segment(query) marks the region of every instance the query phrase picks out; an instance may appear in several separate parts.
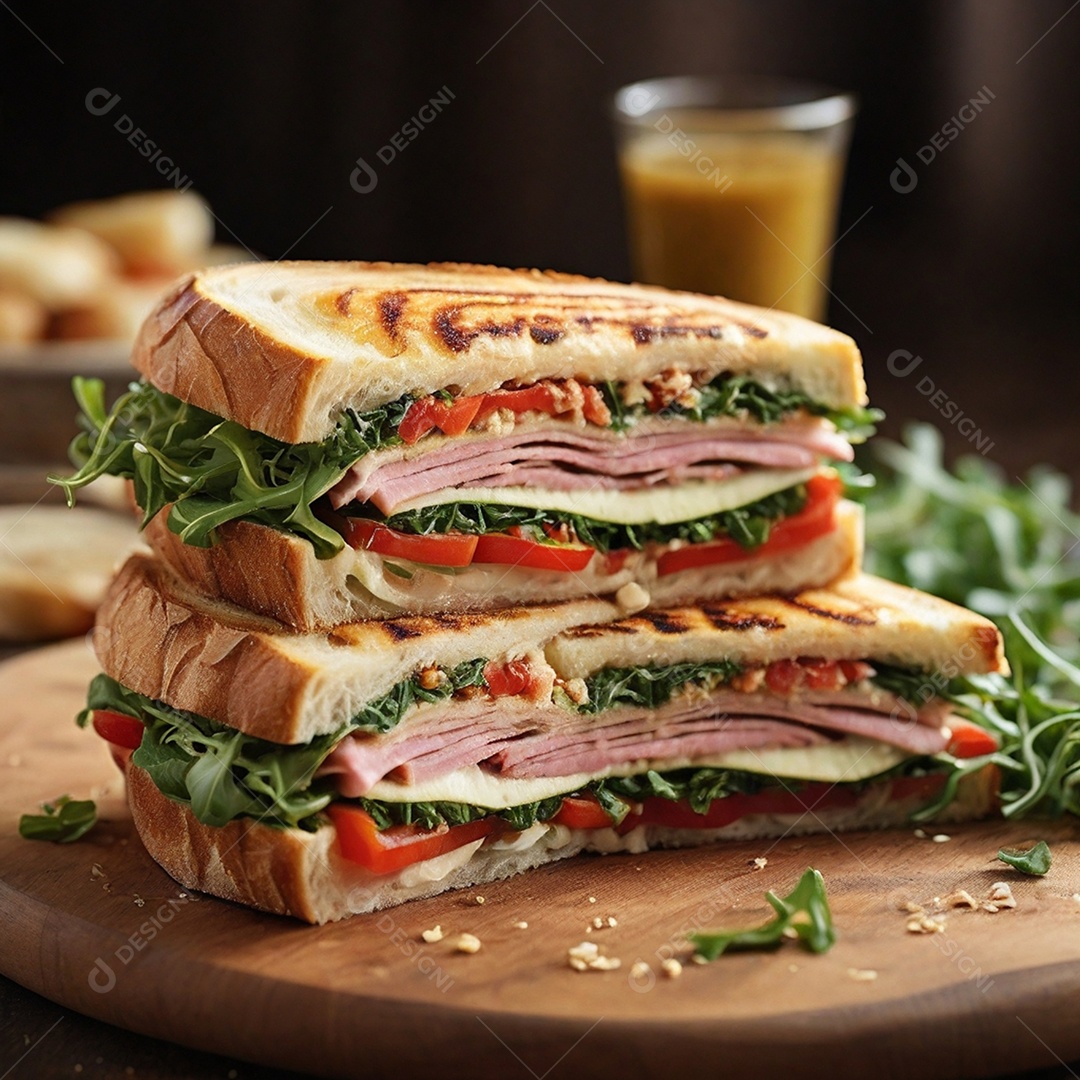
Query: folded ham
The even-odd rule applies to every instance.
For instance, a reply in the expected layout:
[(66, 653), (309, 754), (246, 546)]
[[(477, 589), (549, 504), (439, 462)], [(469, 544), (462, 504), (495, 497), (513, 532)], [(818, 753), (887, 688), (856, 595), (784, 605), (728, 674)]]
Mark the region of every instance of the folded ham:
[(327, 758), (319, 774), (336, 776), (340, 795), (361, 798), (386, 776), (408, 783), (427, 781), (476, 764), (506, 778), (537, 778), (601, 772), (608, 767), (641, 760), (704, 758), (736, 750), (813, 745), (853, 733), (896, 746), (918, 756), (943, 752), (950, 738), (943, 726), (949, 712), (947, 704), (933, 700), (918, 710), (888, 692), (856, 690), (785, 697), (773, 694), (722, 690), (709, 694), (683, 693), (659, 708), (617, 707), (594, 714), (570, 712), (553, 704), (534, 704), (520, 698), (476, 698), (418, 710), (386, 734), (357, 733), (343, 739)]
[(398, 447), (368, 455), (353, 465), (329, 494), (335, 509), (352, 502), (370, 502), (387, 516), (414, 500), (454, 487), (486, 487), (528, 484), (558, 490), (609, 488), (632, 489), (693, 479), (723, 480), (743, 467), (782, 468), (812, 468), (824, 459), (852, 461), (853, 448), (829, 423), (819, 420), (802, 420), (770, 425), (713, 425), (678, 419), (660, 426), (646, 425), (620, 436), (603, 429), (585, 429), (557, 421), (539, 429), (517, 428), (507, 435), (445, 439), (435, 446)]

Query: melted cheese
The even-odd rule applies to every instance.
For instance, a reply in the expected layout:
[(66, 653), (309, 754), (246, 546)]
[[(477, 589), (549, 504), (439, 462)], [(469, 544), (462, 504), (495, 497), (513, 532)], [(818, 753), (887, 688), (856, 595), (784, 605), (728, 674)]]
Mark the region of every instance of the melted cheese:
[(462, 803), (500, 810), (579, 790), (592, 781), (612, 776), (636, 775), (652, 769), (663, 770), (691, 767), (712, 767), (733, 769), (780, 778), (833, 783), (865, 780), (894, 767), (912, 756), (906, 751), (862, 736), (850, 735), (836, 742), (802, 747), (742, 750), (697, 759), (645, 759), (610, 768), (600, 773), (581, 773), (567, 776), (521, 779), (499, 777), (474, 766), (468, 766), (437, 778), (409, 785), (385, 780), (375, 785), (366, 797), (385, 802), (441, 801)]
[(598, 520), (630, 524), (655, 523), (663, 526), (736, 509), (805, 482), (819, 471), (816, 467), (805, 469), (769, 469), (750, 470), (721, 481), (700, 481), (623, 491), (606, 489), (558, 491), (537, 487), (511, 486), (494, 488), (476, 487), (447, 488), (395, 506), (395, 513), (446, 503), (511, 505), (581, 515)]

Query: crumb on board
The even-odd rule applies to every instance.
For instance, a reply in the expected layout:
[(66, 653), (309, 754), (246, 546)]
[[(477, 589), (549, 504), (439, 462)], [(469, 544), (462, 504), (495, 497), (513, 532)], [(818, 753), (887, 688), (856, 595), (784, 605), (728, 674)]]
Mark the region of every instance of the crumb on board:
[(477, 905), (481, 905), (485, 904), (486, 900), (484, 896), (479, 895), (475, 897), (475, 902)]
[(866, 982), (875, 981), (878, 977), (878, 972), (873, 969), (862, 969), (851, 967), (847, 969), (848, 976), (855, 981), (860, 982)]
[(766, 857), (757, 857), (749, 861), (751, 866), (758, 870), (763, 870), (767, 865), (768, 861)]
[(933, 835), (932, 842), (937, 843), (943, 843), (951, 841), (951, 836), (943, 833)]
[(92, 878), (100, 878), (104, 876), (104, 870), (100, 863), (93, 863), (90, 872)]
[(437, 924), (433, 928), (422, 931), (421, 936), (424, 942), (431, 944), (439, 942), (445, 937), (441, 925)]
[(1015, 908), (1017, 904), (1016, 900), (1008, 883), (1000, 881), (992, 884), (987, 897), (987, 901), (998, 909), (1003, 908)]
[(621, 962), (618, 958), (605, 956), (601, 954), (598, 946), (593, 942), (582, 942), (568, 949), (567, 957), (569, 966), (579, 972), (590, 971), (609, 971), (617, 969), (621, 966)]
[(528, 921), (520, 920), (513, 924), (514, 927), (521, 930), (528, 929), (529, 925)]
[(967, 908), (974, 909), (978, 907), (977, 903), (967, 890), (959, 889), (954, 892), (945, 898), (945, 904), (952, 908)]
[(944, 915), (931, 915), (923, 913), (912, 916), (906, 923), (906, 928), (909, 933), (923, 934), (944, 933), (946, 922)]
[(593, 904), (597, 903), (597, 898), (594, 896), (589, 895), (588, 900), (589, 904)]
[(682, 973), (683, 967), (679, 960), (673, 957), (670, 957), (663, 960), (661, 964), (661, 970), (668, 979), (674, 979), (679, 977)]
[(922, 828), (916, 828), (913, 832), (913, 834), (916, 838), (923, 839), (927, 838), (927, 833)]
[(638, 959), (634, 963), (630, 969), (630, 975), (633, 980), (639, 980), (647, 978), (651, 973), (651, 967), (646, 961)]
[(457, 952), (468, 954), (475, 954), (481, 949), (481, 941), (476, 935), (466, 932), (459, 935), (455, 942), (454, 947)]

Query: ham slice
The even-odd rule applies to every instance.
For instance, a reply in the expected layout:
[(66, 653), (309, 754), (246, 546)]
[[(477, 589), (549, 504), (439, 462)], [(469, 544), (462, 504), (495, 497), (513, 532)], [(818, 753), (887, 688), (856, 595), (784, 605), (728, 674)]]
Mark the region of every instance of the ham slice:
[(674, 421), (657, 431), (649, 429), (620, 436), (555, 421), (541, 428), (520, 428), (504, 435), (439, 440), (435, 445), (421, 443), (373, 453), (357, 461), (329, 493), (335, 509), (352, 502), (370, 503), (389, 516), (402, 504), (450, 488), (542, 482), (520, 470), (540, 467), (545, 486), (564, 491), (602, 486), (630, 489), (694, 478), (721, 479), (742, 467), (809, 468), (826, 459), (852, 461), (853, 449), (840, 434), (820, 422), (716, 427), (688, 421)]
[(723, 690), (710, 695), (683, 694), (658, 709), (618, 707), (596, 714), (570, 713), (553, 704), (533, 704), (518, 698), (478, 698), (419, 709), (387, 734), (357, 733), (342, 740), (325, 761), (319, 775), (336, 775), (341, 795), (361, 798), (381, 779), (392, 776), (405, 782), (430, 780), (469, 765), (480, 765), (507, 778), (546, 777), (601, 771), (608, 766), (644, 759), (693, 759), (741, 749), (813, 745), (853, 733), (896, 746), (918, 756), (944, 751), (949, 737), (942, 727), (948, 706), (934, 701), (917, 713), (885, 692), (822, 695), (825, 701)]

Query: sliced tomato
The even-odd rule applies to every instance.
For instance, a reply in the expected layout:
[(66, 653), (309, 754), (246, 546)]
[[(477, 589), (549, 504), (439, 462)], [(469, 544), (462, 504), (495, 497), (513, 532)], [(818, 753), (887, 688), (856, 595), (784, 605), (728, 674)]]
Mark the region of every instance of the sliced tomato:
[(443, 403), (443, 410), (437, 421), (437, 426), (447, 435), (456, 436), (462, 434), (470, 427), (477, 415), (484, 401), (484, 395), (473, 395), (456, 399), (453, 403), (447, 404)]
[(418, 826), (396, 826), (380, 831), (372, 817), (363, 809), (343, 803), (329, 805), (327, 811), (335, 827), (342, 855), (375, 874), (390, 874), (416, 862), (433, 858), (508, 828), (503, 819), (493, 816), (456, 826), (435, 829), (425, 829)]
[(478, 417), (482, 419), (501, 409), (507, 409), (517, 414), (525, 412), (536, 411), (554, 415), (557, 411), (557, 402), (554, 387), (545, 383), (539, 383), (532, 386), (515, 390), (500, 390), (483, 395), (483, 402), (479, 410)]
[(483, 669), (483, 675), (489, 693), (492, 697), (513, 696), (521, 693), (529, 686), (532, 676), (527, 664), (520, 659), (503, 664), (490, 660)]
[(493, 563), (562, 571), (579, 571), (585, 569), (595, 552), (595, 548), (582, 544), (547, 544), (503, 533), (492, 533), (479, 536), (472, 559), (473, 563)]
[(991, 732), (969, 721), (954, 716), (949, 719), (948, 726), (952, 734), (947, 752), (958, 758), (973, 758), (993, 753), (999, 748), (997, 740)]
[(780, 695), (790, 695), (795, 688), (801, 684), (803, 677), (803, 670), (797, 662), (789, 659), (783, 659), (769, 664), (766, 669), (765, 676), (765, 683), (771, 691)]
[(114, 746), (131, 750), (139, 749), (145, 727), (142, 722), (130, 716), (107, 710), (93, 710), (92, 723), (97, 734)]
[(413, 445), (421, 438), (434, 430), (439, 416), (438, 403), (434, 397), (429, 396), (417, 400), (409, 407), (398, 428), (398, 434), (406, 444)]
[(550, 821), (574, 829), (590, 829), (611, 827), (614, 823), (595, 797), (591, 795), (580, 795), (565, 798), (558, 812)]
[(348, 518), (346, 522), (345, 540), (354, 548), (410, 561), (448, 567), (465, 567), (472, 562), (478, 539), (475, 535), (455, 533), (424, 535), (404, 533), (365, 518)]
[(821, 659), (809, 659), (801, 661), (804, 677), (804, 684), (808, 689), (831, 692), (839, 690), (847, 683), (839, 662)]
[(749, 551), (730, 538), (702, 543), (694, 543), (662, 554), (658, 561), (658, 577), (684, 570), (705, 566), (755, 558), (769, 557), (798, 548), (832, 531), (835, 526), (835, 510), (843, 485), (838, 475), (816, 475), (807, 482), (808, 500), (801, 511), (774, 524), (767, 541), (758, 548)]

